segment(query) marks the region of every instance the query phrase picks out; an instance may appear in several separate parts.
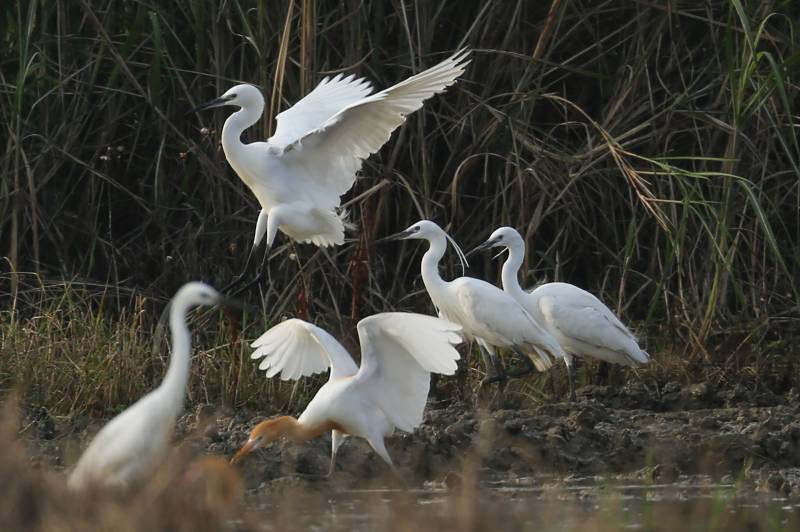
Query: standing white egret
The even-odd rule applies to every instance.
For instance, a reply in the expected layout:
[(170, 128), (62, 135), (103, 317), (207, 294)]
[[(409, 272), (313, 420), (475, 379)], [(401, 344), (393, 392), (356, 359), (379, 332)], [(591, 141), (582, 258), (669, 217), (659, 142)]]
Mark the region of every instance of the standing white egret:
[(99, 431), (82, 455), (69, 477), (68, 484), (71, 489), (83, 489), (91, 484), (123, 489), (145, 479), (156, 471), (166, 455), (176, 419), (182, 408), (190, 370), (191, 339), (186, 320), (188, 310), (199, 305), (214, 305), (222, 302), (223, 298), (211, 287), (201, 282), (190, 282), (181, 287), (172, 299), (169, 314), (169, 321), (172, 337), (172, 354), (166, 374), (160, 386), (146, 395), (114, 418)]
[[(436, 224), (427, 220), (421, 220), (400, 233), (383, 238), (379, 241), (414, 239), (428, 240), (429, 248), (421, 260), (421, 273), (425, 287), (440, 317), (461, 325), (467, 339), (475, 339), (480, 346), (486, 367), (487, 377), (482, 384), (486, 384), (505, 379), (507, 375), (495, 352), (495, 347), (510, 347), (526, 365), (526, 370), (509, 376), (520, 376), (532, 371), (531, 361), (540, 372), (553, 366), (549, 354), (555, 357), (563, 357), (563, 352), (557, 341), (542, 327), (510, 296), (490, 283), (470, 277), (462, 277), (449, 281), (443, 280), (437, 267), (446, 250), (448, 240), (452, 243), (463, 263), (466, 263), (463, 253), (452, 238)], [(532, 355), (532, 359), (525, 355)]]
[(525, 242), (515, 228), (501, 227), (493, 232), (488, 240), (469, 253), (500, 246), (508, 249), (509, 255), (502, 268), (502, 288), (517, 301), (541, 324), (555, 337), (565, 351), (564, 359), (568, 372), (571, 400), (576, 400), (572, 364), (572, 356), (587, 355), (608, 362), (631, 366), (649, 362), (649, 354), (640, 348), (634, 335), (599, 299), (590, 293), (571, 284), (558, 282), (544, 284), (529, 292), (524, 291), (518, 282), (518, 272), (525, 257)]
[(222, 131), (222, 144), (227, 160), (238, 175), (256, 196), (261, 206), (253, 242), (244, 270), (234, 283), (242, 279), (258, 246), (266, 234), (265, 259), (279, 229), (294, 240), (324, 247), (342, 244), (344, 237), (344, 213), (338, 211), (341, 196), (352, 187), (363, 160), (388, 141), (393, 131), (404, 122), (406, 116), (420, 108), (425, 100), (449, 87), (465, 70), (469, 50), (462, 50), (435, 66), (375, 94), (369, 82), (353, 75), (324, 78), (315, 89), (290, 108), (278, 114), (276, 132), (265, 142), (242, 143), (242, 132), (257, 122), (264, 108), (264, 99), (259, 89), (250, 85), (235, 85), (221, 96), (192, 110), (196, 111), (221, 106), (236, 106), (241, 108), (227, 118)]
[(394, 470), (393, 464), (384, 444), (384, 438), (392, 434), (395, 428), (409, 432), (421, 424), (429, 390), (430, 373), (453, 374), (457, 368), (458, 352), (453, 346), (461, 341), (459, 326), (431, 316), (400, 312), (389, 312), (374, 315), (361, 320), (357, 326), (361, 351), (361, 367), (357, 367), (346, 349), (323, 329), (299, 319), (290, 319), (268, 330), (251, 345), (256, 348), (251, 358), (264, 358), (259, 367), (269, 378), (279, 374), (282, 380), (296, 379), (330, 369), (329, 381), (320, 388), (299, 418), (283, 416), (261, 422), (251, 432), (247, 442), (231, 460), (234, 464), (247, 454), (270, 442), (284, 438), (296, 441), (305, 441), (332, 430), (332, 448), (329, 475), (334, 472), (337, 450), (347, 435), (364, 438), (379, 456)]

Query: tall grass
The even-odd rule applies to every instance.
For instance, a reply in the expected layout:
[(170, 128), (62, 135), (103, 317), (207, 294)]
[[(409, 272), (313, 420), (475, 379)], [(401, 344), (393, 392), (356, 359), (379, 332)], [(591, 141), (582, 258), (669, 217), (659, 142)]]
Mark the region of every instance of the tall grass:
[[(268, 137), (276, 114), (307, 93), (322, 76), (342, 71), (359, 73), (381, 88), (432, 64), (462, 45), (473, 47), (473, 61), (462, 81), (413, 115), (380, 153), (365, 163), (362, 179), (344, 199), (358, 227), (346, 245), (325, 252), (279, 239), (259, 329), (283, 314), (301, 314), (326, 323), (338, 336), (351, 337), (353, 320), (386, 308), (431, 310), (418, 279), (420, 249), (413, 244), (374, 248), (372, 239), (428, 216), (443, 224), (466, 247), (484, 240), (494, 226), (517, 226), (529, 242), (524, 281), (567, 280), (598, 293), (628, 320), (641, 322), (650, 333), (671, 338), (671, 347), (695, 367), (722, 365), (729, 374), (749, 365), (763, 369), (785, 353), (772, 348), (796, 328), (800, 217), (800, 175), (797, 2), (785, 1), (629, 2), (576, 0), (569, 2), (320, 2), (316, 0), (176, 2), (81, 0), (77, 2), (15, 2), (1, 8), (0, 111), (5, 148), (0, 155), (0, 246), (8, 273), (2, 276), (5, 327), (18, 326), (18, 336), (38, 314), (36, 284), (105, 285), (102, 316), (133, 317), (140, 308), (131, 293), (168, 297), (184, 280), (200, 278), (221, 286), (242, 267), (259, 207), (228, 166), (218, 146), (224, 113), (184, 117), (184, 111), (241, 81), (259, 84), (270, 104), (263, 120), (246, 135), (252, 140)], [(496, 279), (497, 266), (478, 258), (469, 274)], [(100, 338), (122, 334), (97, 323)]]

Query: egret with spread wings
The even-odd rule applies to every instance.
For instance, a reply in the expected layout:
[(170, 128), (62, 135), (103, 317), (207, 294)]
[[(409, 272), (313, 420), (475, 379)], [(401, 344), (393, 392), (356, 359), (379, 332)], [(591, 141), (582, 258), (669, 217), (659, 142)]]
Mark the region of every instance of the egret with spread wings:
[[(421, 220), (400, 233), (383, 238), (381, 241), (413, 239), (421, 239), (429, 241), (429, 248), (422, 258), (421, 273), (424, 285), (440, 317), (461, 325), (466, 338), (477, 341), (482, 351), (487, 375), (482, 384), (501, 381), (510, 376), (521, 376), (535, 369), (543, 371), (553, 366), (550, 356), (559, 358), (563, 356), (563, 352), (557, 341), (522, 308), (513, 298), (493, 285), (482, 280), (469, 277), (461, 277), (446, 282), (439, 273), (438, 265), (446, 250), (448, 240), (452, 243), (464, 265), (467, 261), (455, 241), (435, 223), (427, 220)], [(519, 372), (507, 374), (495, 351), (495, 346), (511, 348), (527, 367)]]
[(575, 401), (575, 389), (571, 358), (576, 355), (588, 355), (608, 362), (631, 366), (649, 362), (649, 354), (640, 348), (634, 335), (603, 302), (590, 293), (574, 285), (561, 282), (546, 283), (529, 292), (524, 291), (518, 282), (518, 272), (525, 257), (525, 242), (515, 228), (503, 227), (493, 232), (488, 240), (469, 253), (500, 246), (508, 249), (509, 253), (502, 269), (502, 282), (504, 291), (513, 297), (541, 324), (553, 335), (565, 351), (564, 359), (568, 372), (571, 400)]
[(290, 319), (268, 330), (251, 345), (256, 348), (251, 357), (262, 360), (259, 367), (270, 377), (278, 375), (284, 380), (293, 380), (330, 369), (329, 379), (316, 394), (299, 418), (283, 416), (263, 421), (252, 430), (247, 441), (231, 460), (236, 463), (244, 456), (270, 442), (285, 438), (294, 441), (305, 441), (332, 430), (332, 448), (329, 475), (334, 472), (337, 450), (347, 435), (364, 438), (379, 456), (394, 470), (393, 463), (384, 444), (384, 438), (392, 434), (395, 428), (409, 432), (421, 424), (429, 390), (431, 373), (450, 375), (455, 372), (459, 355), (453, 345), (461, 341), (459, 326), (432, 316), (400, 312), (390, 312), (373, 315), (360, 321), (357, 326), (361, 351), (361, 366), (357, 367), (346, 349), (323, 329), (299, 319)]
[(388, 141), (392, 132), (404, 122), (406, 116), (420, 108), (425, 100), (449, 87), (463, 72), (468, 62), (469, 50), (462, 50), (440, 63), (389, 88), (373, 94), (371, 84), (363, 78), (337, 76), (323, 79), (316, 88), (293, 106), (277, 115), (277, 130), (266, 142), (242, 143), (242, 132), (257, 122), (264, 108), (264, 100), (260, 90), (251, 85), (237, 85), (219, 97), (198, 107), (194, 111), (221, 106), (236, 106), (241, 108), (227, 118), (222, 131), (222, 146), (228, 162), (257, 198), (262, 207), (256, 223), (255, 237), (244, 269), (233, 285), (243, 278), (262, 239), (266, 236), (265, 260), (279, 229), (294, 240), (324, 247), (343, 244), (346, 214), (339, 210), (341, 196), (352, 187), (363, 160)]

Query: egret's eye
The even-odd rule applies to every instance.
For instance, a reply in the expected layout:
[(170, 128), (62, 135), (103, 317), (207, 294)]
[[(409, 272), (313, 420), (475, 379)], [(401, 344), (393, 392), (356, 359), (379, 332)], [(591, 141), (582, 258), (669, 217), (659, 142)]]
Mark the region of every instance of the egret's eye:
[(410, 231), (414, 232), (418, 232), (420, 229), (420, 227), (418, 226), (416, 226)]

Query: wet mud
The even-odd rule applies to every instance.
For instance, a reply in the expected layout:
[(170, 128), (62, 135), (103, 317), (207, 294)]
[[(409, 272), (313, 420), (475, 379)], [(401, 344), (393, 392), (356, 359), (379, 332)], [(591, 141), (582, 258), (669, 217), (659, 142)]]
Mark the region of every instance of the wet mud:
[[(655, 391), (637, 382), (622, 388), (587, 386), (578, 390), (578, 402), (543, 403), (530, 409), (486, 409), (459, 402), (430, 404), (423, 425), (411, 434), (398, 432), (387, 440), (387, 446), (407, 485), (457, 487), (465, 477), (485, 483), (530, 483), (534, 479), (568, 481), (578, 478), (598, 478), (640, 482), (673, 483), (701, 474), (725, 484), (744, 483), (754, 489), (800, 496), (800, 406), (795, 392), (782, 396), (740, 388), (716, 389), (705, 383), (684, 386), (672, 382)], [(382, 486), (394, 481), (385, 465), (361, 439), (349, 438), (340, 449), (335, 476), (328, 480), (318, 479), (328, 471), (331, 441), (327, 436), (305, 443), (279, 442), (257, 451), (243, 461), (240, 468), (248, 490), (280, 491), (301, 484), (323, 488), (331, 482), (345, 489)], [(175, 441), (204, 453), (231, 456), (246, 439), (250, 429), (264, 417), (255, 411), (227, 414), (204, 404), (181, 417)], [(25, 433), (38, 460), (57, 466), (68, 464), (103, 421), (90, 419), (56, 420), (41, 412), (30, 412)]]

